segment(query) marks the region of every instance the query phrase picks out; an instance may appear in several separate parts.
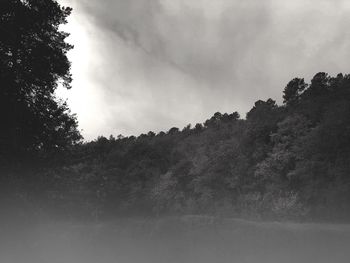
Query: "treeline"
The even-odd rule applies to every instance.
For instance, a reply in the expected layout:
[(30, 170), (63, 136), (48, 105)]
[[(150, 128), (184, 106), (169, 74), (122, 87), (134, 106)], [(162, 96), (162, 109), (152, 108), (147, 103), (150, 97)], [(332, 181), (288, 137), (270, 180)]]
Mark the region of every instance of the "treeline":
[(141, 134), (137, 137), (100, 137), (96, 140), (73, 147), (56, 165), (55, 169), (51, 167), (41, 176), (47, 180), (41, 187), (42, 199), (50, 202), (49, 206), (62, 213), (74, 215), (76, 213), (98, 217), (129, 214), (146, 215), (197, 213), (265, 218), (312, 219), (350, 219), (350, 75), (339, 75), (331, 77), (325, 73), (317, 73), (308, 85), (303, 79), (296, 78), (289, 82), (283, 93), (284, 103), (280, 107), (271, 99), (264, 101), (258, 100), (243, 120), (237, 112), (230, 114), (216, 113), (202, 124), (196, 124), (193, 128), (189, 125), (182, 129), (172, 128), (167, 132)]

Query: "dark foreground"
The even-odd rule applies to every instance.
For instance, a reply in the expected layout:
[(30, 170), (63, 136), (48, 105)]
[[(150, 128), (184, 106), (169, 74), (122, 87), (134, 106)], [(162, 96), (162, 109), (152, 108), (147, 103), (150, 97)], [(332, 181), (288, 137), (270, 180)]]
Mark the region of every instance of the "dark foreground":
[(219, 219), (202, 216), (183, 216), (183, 217), (156, 219), (122, 219), (111, 222), (99, 223), (45, 223), (11, 227), (5, 224), (0, 227), (0, 262), (7, 263), (130, 263), (169, 263), (173, 262), (206, 263), (234, 262), (241, 263), (287, 263), (291, 262), (306, 263), (331, 263), (349, 262), (350, 256), (350, 225), (301, 224), (283, 223), (260, 223), (231, 219)]

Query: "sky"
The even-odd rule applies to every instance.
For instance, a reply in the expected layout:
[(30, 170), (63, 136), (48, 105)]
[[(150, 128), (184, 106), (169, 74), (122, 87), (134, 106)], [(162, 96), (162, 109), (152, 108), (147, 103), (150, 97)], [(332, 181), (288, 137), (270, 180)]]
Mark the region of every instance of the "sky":
[(231, 113), (237, 110), (243, 118), (257, 100), (271, 98), (281, 105), (283, 88), (293, 77), (303, 77), (308, 82), (318, 72), (325, 72), (334, 75), (340, 72), (350, 73), (350, 1), (344, 0), (158, 0), (57, 0), (60, 4), (74, 8), (68, 22), (62, 29), (71, 34), (67, 41), (75, 46), (68, 54), (72, 67), (73, 82), (70, 90), (59, 89), (57, 95), (66, 99), (73, 113), (77, 114), (80, 128), (85, 139), (92, 140), (101, 135), (137, 135), (151, 131), (166, 131), (173, 127), (182, 128), (188, 124), (202, 123), (217, 111)]

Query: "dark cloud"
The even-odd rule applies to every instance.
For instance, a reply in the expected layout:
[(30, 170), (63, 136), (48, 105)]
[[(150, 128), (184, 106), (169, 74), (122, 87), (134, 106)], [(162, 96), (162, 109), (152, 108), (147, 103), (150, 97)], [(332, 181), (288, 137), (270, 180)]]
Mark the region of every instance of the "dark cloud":
[[(90, 82), (101, 94), (99, 104), (103, 109), (98, 110), (105, 126), (95, 130), (88, 135), (95, 136), (97, 132), (104, 133), (113, 133), (136, 134), (150, 130), (159, 130), (194, 122), (203, 121), (216, 111), (240, 111), (243, 116), (256, 99), (271, 97), (280, 101), (283, 87), (292, 77), (299, 76), (309, 78), (318, 71), (326, 71), (332, 73), (349, 70), (350, 38), (347, 28), (350, 21), (350, 5), (347, 1), (335, 0), (284, 1), (276, 0), (216, 1), (206, 0), (76, 0), (69, 3), (75, 10), (74, 16), (83, 16), (87, 21), (83, 30), (90, 29), (89, 44), (93, 52), (91, 60), (96, 62), (87, 74), (75, 78), (88, 78)], [(92, 118), (84, 123), (93, 122)]]

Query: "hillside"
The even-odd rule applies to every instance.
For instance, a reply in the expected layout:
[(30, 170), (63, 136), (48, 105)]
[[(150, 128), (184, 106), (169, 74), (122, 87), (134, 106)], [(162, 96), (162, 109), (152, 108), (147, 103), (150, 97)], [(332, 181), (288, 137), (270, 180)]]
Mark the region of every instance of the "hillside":
[(215, 113), (213, 117), (193, 127), (189, 125), (181, 130), (175, 127), (166, 132), (143, 134), (137, 137), (100, 137), (94, 141), (79, 144), (53, 156), (43, 158), (37, 166), (26, 167), (14, 177), (8, 172), (6, 191), (20, 193), (14, 198), (33, 204), (42, 212), (52, 213), (56, 216), (92, 218), (99, 219), (123, 215), (209, 214), (252, 218), (306, 220), (349, 220), (350, 213), (350, 76), (340, 74), (333, 78), (325, 73), (317, 73), (308, 85), (303, 79), (296, 78), (288, 83), (283, 92), (284, 104), (279, 106), (271, 99), (256, 102), (244, 119), (236, 112), (229, 114)]

